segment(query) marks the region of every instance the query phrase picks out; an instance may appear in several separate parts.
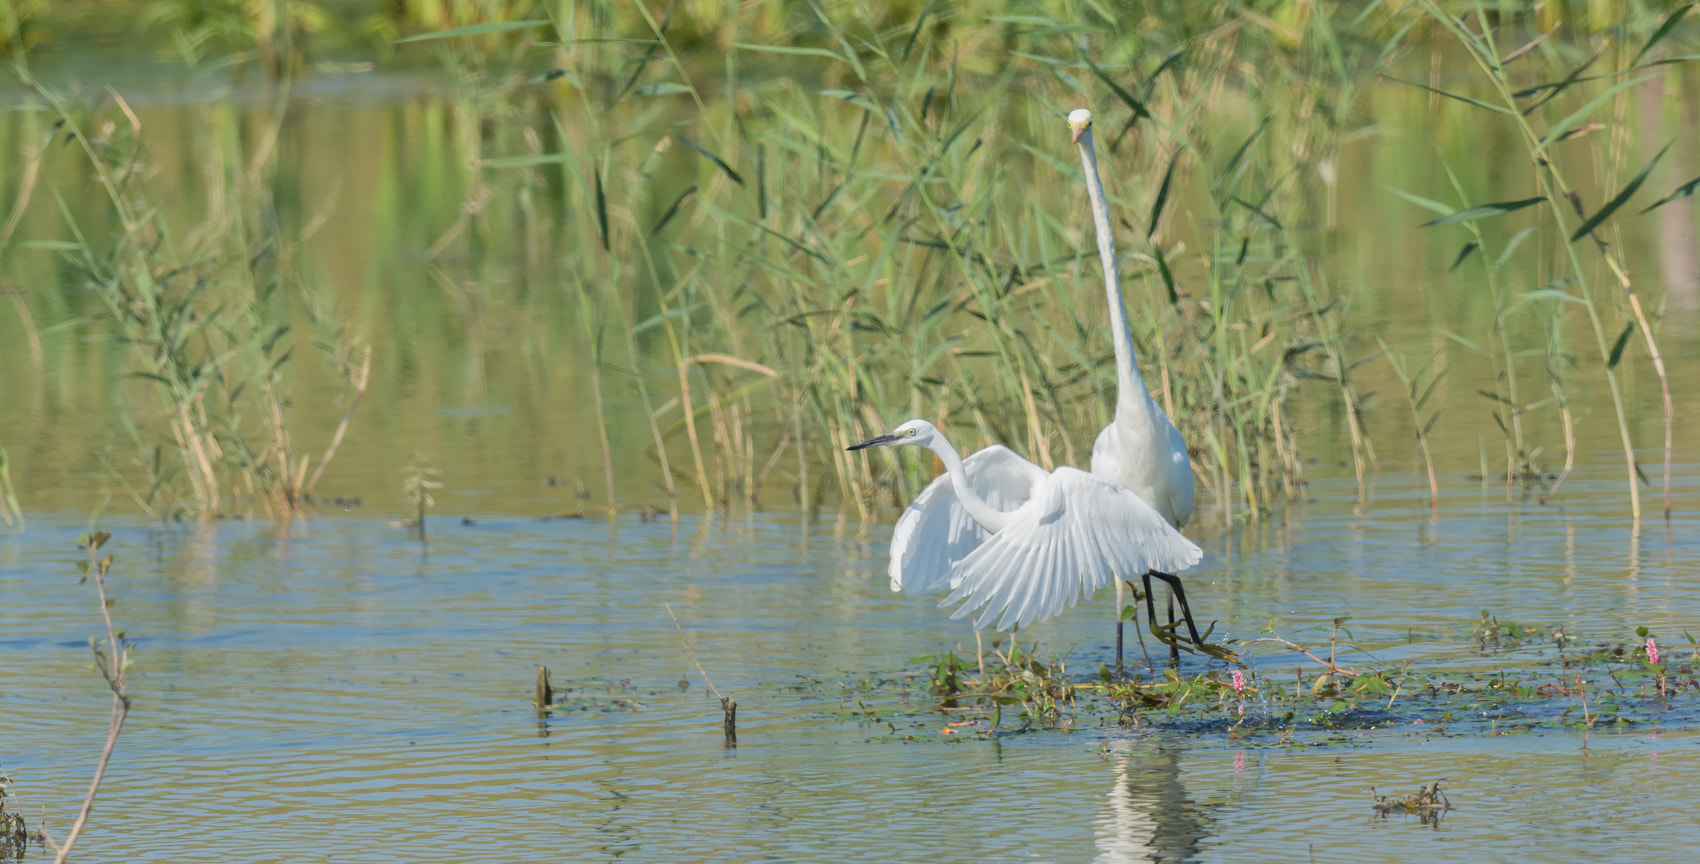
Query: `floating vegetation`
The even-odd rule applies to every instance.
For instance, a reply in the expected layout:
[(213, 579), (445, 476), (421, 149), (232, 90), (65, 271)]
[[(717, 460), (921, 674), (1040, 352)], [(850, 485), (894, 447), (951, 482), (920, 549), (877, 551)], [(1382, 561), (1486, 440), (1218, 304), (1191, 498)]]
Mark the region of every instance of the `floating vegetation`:
[[(916, 657), (911, 670), (825, 682), (810, 677), (770, 689), (836, 704), (818, 709), (820, 715), (886, 730), (877, 740), (936, 741), (1044, 731), (1074, 731), (1090, 726), (1131, 728), (1158, 726), (1197, 735), (1278, 746), (1308, 746), (1355, 743), (1352, 734), (1376, 729), (1423, 735), (1512, 734), (1543, 730), (1620, 728), (1647, 722), (1674, 724), (1700, 722), (1696, 662), (1663, 664), (1648, 633), (1631, 643), (1597, 643), (1586, 651), (1575, 651), (1575, 641), (1553, 627), (1549, 641), (1525, 639), (1518, 657), (1507, 644), (1494, 671), (1458, 670), (1448, 661), (1344, 664), (1339, 654), (1363, 655), (1355, 646), (1333, 640), (1344, 631), (1338, 622), (1328, 628), (1330, 646), (1312, 648), (1275, 634), (1239, 643), (1246, 667), (1221, 665), (1189, 671), (1173, 668), (1117, 681), (1105, 665), (1085, 673), (1069, 668), (1068, 655), (1042, 659), (1037, 645), (992, 645), (984, 659), (984, 677), (974, 674), (978, 664), (953, 652)], [(1267, 646), (1286, 648), (1291, 654), (1269, 655)], [(1298, 666), (1288, 667), (1286, 657), (1301, 658)]]
[(27, 856), (32, 839), (38, 844), (42, 843), (41, 838), (28, 829), (26, 820), (18, 808), (12, 781), (4, 773), (0, 773), (0, 860), (16, 859), (21, 860)]
[(1373, 807), (1378, 816), (1387, 816), (1397, 814), (1416, 815), (1426, 824), (1438, 821), (1442, 815), (1451, 809), (1450, 802), (1439, 787), (1443, 778), (1423, 786), (1417, 793), (1397, 797), (1379, 794), (1372, 786), (1369, 790), (1374, 801)]
[(556, 688), (548, 681), (546, 671), (540, 666), (538, 678), (538, 690), (534, 692), (532, 703), (540, 712), (553, 713), (588, 712), (603, 713), (640, 711), (647, 707), (642, 698), (655, 699), (669, 694), (664, 689), (640, 693), (630, 679), (612, 680), (590, 680), (577, 687), (569, 681)]

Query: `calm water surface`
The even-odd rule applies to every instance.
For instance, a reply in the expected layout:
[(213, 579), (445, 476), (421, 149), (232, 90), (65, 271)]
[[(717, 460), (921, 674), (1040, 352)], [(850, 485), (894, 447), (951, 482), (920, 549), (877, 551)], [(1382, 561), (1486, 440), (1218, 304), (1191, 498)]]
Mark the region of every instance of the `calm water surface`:
[[(137, 700), (81, 853), (87, 860), (680, 860), (1395, 861), (1568, 860), (1618, 853), (1649, 861), (1686, 859), (1700, 831), (1663, 808), (1690, 798), (1700, 761), (1700, 731), (1681, 721), (1596, 733), (1440, 734), (1408, 721), (1278, 744), (1270, 733), (1236, 741), (1162, 720), (1128, 730), (1083, 716), (1072, 732), (1015, 733), (954, 743), (901, 743), (883, 726), (838, 717), (835, 684), (915, 668), (910, 659), (971, 635), (928, 602), (887, 591), (883, 557), (889, 530), (786, 515), (660, 523), (473, 516), (475, 525), (440, 516), (425, 544), (376, 519), (321, 516), (281, 538), (272, 526), (233, 522), (203, 528), (113, 521), (117, 618), (140, 642), (132, 686)], [(1367, 515), (1353, 515), (1346, 484), (1318, 483), (1314, 500), (1263, 526), (1195, 531), (1210, 555), (1190, 579), (1194, 606), (1230, 636), (1253, 636), (1267, 623), (1290, 635), (1349, 614), (1359, 643), (1377, 656), (1491, 670), (1497, 659), (1476, 654), (1469, 627), (1483, 609), (1591, 639), (1623, 640), (1643, 623), (1669, 639), (1700, 622), (1700, 522), (1689, 516), (1631, 538), (1610, 476), (1583, 478), (1564, 507), (1504, 501), (1502, 493), (1455, 485), (1437, 520), (1393, 477)], [(0, 646), (0, 759), (25, 807), (64, 836), (100, 749), (108, 704), (85, 647), (97, 624), (91, 589), (74, 581), (76, 520), (36, 518), (25, 534), (0, 539), (0, 597), (8, 614)], [(1044, 652), (1068, 652), (1081, 674), (1109, 656), (1110, 595), (1030, 631)], [(1372, 815), (1367, 787), (1403, 794), (1441, 777), (1456, 808), (1438, 825)], [(662, 604), (676, 612), (715, 686), (739, 700), (739, 747), (723, 748), (719, 714)], [(540, 721), (528, 701), (538, 662), (574, 694), (570, 708)], [(1291, 656), (1259, 652), (1254, 662), (1270, 669), (1294, 666)], [(826, 687), (797, 694), (785, 685), (811, 678)], [(1695, 512), (1692, 484), (1678, 512)], [(1681, 696), (1670, 716), (1692, 714)]]

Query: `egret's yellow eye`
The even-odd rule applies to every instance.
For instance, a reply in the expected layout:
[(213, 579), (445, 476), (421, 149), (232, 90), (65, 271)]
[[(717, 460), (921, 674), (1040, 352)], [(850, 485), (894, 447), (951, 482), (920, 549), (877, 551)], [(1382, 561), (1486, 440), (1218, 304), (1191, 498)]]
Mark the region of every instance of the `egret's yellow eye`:
[(914, 429), (909, 429), (905, 433), (908, 437), (912, 437), (916, 434)]

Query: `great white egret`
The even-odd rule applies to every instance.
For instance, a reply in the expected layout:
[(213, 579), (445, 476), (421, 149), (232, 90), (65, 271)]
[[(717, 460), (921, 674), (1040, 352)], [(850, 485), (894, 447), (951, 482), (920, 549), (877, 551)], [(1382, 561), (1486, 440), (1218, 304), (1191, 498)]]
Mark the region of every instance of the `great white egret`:
[(971, 455), (965, 462), (932, 424), (917, 418), (889, 432), (847, 448), (852, 451), (881, 446), (914, 445), (928, 448), (943, 461), (947, 474), (933, 481), (900, 520), (891, 545), (892, 590), (927, 591), (949, 586), (951, 593), (939, 605), (960, 604), (953, 619), (979, 612), (973, 623), (976, 632), (994, 623), (997, 629), (1012, 629), (1049, 618), (1123, 574), (1188, 568), (1202, 558), (1202, 551), (1173, 528), (1169, 521), (1133, 492), (1093, 474), (1063, 465), (1051, 473), (996, 444)]
[[(1118, 383), (1118, 395), (1114, 419), (1097, 435), (1091, 459), (1091, 473), (1134, 493), (1177, 529), (1185, 526), (1193, 510), (1194, 479), (1186, 444), (1178, 429), (1147, 391), (1137, 367), (1119, 281), (1113, 235), (1105, 195), (1097, 166), (1091, 112), (1083, 107), (1068, 114), (1068, 124), (1081, 156), (1104, 275)], [(1178, 577), (1160, 566), (1140, 572), (1144, 584), (1149, 621), (1154, 633), (1162, 637), (1151, 596), (1151, 577), (1167, 582), (1180, 605), (1194, 645), (1203, 646)], [(1122, 661), (1122, 581), (1117, 579), (1116, 669), (1119, 677)], [(1178, 658), (1172, 632), (1164, 641), (1171, 645), (1171, 658)], [(1132, 577), (1132, 571), (1122, 571), (1120, 577)]]

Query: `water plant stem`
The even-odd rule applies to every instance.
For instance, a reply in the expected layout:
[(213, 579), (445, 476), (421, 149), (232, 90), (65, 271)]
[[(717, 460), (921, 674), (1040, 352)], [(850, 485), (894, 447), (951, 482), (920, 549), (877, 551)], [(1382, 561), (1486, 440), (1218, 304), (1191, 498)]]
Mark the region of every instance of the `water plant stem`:
[(112, 562), (112, 556), (99, 557), (99, 550), (110, 537), (110, 533), (90, 531), (79, 545), (86, 552), (85, 577), (93, 579), (106, 632), (107, 650), (103, 652), (99, 644), (91, 644), (95, 665), (105, 680), (112, 694), (112, 703), (108, 731), (96, 769), (78, 815), (55, 857), (55, 864), (62, 864), (66, 861), (87, 823), (113, 752), (131, 707), (131, 699), (125, 683), (125, 673), (131, 662), (130, 645), (114, 625), (105, 580)]

